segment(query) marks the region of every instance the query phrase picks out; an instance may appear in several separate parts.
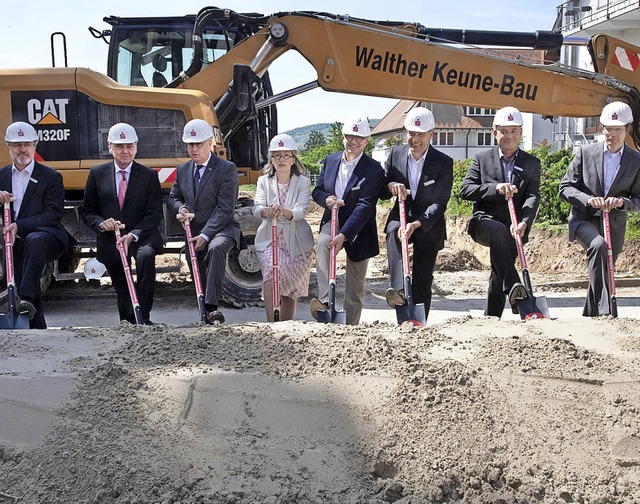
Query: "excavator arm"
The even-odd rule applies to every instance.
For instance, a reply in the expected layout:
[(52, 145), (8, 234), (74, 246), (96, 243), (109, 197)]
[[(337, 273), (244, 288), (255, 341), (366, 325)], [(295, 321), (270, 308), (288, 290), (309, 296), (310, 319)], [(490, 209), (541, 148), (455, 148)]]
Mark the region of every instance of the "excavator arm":
[[(392, 26), (328, 15), (312, 15), (308, 13), (288, 13), (272, 16), (263, 28), (184, 83), (182, 87), (204, 91), (215, 104), (227, 93), (229, 86), (221, 82), (219, 75), (233, 75), (233, 65), (246, 64), (258, 75), (263, 74), (277, 58), (290, 49), (298, 51), (316, 70), (318, 86), (329, 91), (461, 105), (495, 108), (511, 105), (523, 111), (550, 116), (583, 117), (598, 115), (604, 105), (613, 100), (627, 101), (640, 118), (639, 77), (636, 73), (622, 72), (612, 62), (612, 45), (604, 35), (595, 36), (591, 43), (599, 54), (606, 54), (607, 64), (596, 67), (598, 71), (592, 72), (550, 64), (530, 63), (521, 59), (501, 57), (476, 50), (433, 41), (412, 24)], [(639, 144), (640, 137), (636, 134), (633, 139)]]

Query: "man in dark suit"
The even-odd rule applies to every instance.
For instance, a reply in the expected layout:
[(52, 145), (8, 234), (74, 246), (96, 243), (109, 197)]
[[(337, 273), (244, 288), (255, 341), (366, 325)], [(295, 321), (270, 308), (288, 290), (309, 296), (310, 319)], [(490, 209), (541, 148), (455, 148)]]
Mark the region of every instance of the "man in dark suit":
[(5, 139), (13, 163), (0, 169), (0, 202), (5, 203), (15, 198), (11, 204), (13, 217), (11, 226), (3, 229), (3, 234), (11, 233), (13, 243), (15, 278), (19, 300), (17, 304), (18, 312), (29, 314), (30, 328), (45, 329), (46, 323), (41, 301), (40, 278), (46, 264), (59, 258), (67, 248), (69, 241), (68, 235), (61, 223), (64, 212), (64, 190), (62, 176), (56, 171), (34, 160), (38, 138), (36, 130), (30, 124), (23, 122), (15, 122), (7, 127)]
[(225, 319), (219, 308), (219, 304), (228, 254), (234, 247), (242, 248), (240, 225), (233, 217), (238, 196), (238, 178), (236, 165), (215, 155), (211, 151), (213, 132), (211, 125), (201, 119), (193, 119), (185, 125), (183, 136), (191, 160), (178, 166), (176, 179), (171, 190), (168, 203), (180, 222), (184, 222), (190, 212), (196, 215), (191, 222), (194, 243), (205, 291), (206, 322), (212, 325), (216, 322), (223, 323)]
[(162, 217), (162, 193), (157, 172), (135, 161), (138, 138), (135, 128), (125, 123), (118, 123), (111, 127), (108, 134), (108, 148), (114, 160), (91, 168), (87, 180), (81, 214), (84, 222), (97, 233), (97, 259), (106, 266), (116, 293), (120, 320), (136, 323), (123, 265), (116, 243), (115, 229), (124, 224), (121, 239), (128, 257), (135, 257), (137, 281), (136, 285), (140, 309), (144, 324), (151, 325), (150, 314), (152, 308), (155, 285), (155, 258), (163, 244), (159, 227)]
[(610, 308), (607, 261), (607, 246), (604, 238), (601, 219), (603, 210), (610, 211), (610, 226), (614, 263), (623, 248), (628, 211), (640, 211), (640, 153), (623, 143), (633, 120), (631, 108), (624, 102), (614, 102), (604, 107), (600, 119), (605, 137), (605, 141), (579, 147), (560, 185), (560, 196), (572, 205), (569, 220), (569, 241), (578, 240), (587, 254), (589, 284), (582, 316), (601, 316), (610, 314)]
[[(513, 312), (517, 313), (517, 300), (528, 296), (515, 267), (517, 249), (513, 233), (519, 233), (525, 244), (539, 207), (540, 160), (519, 148), (522, 135), (522, 116), (515, 107), (506, 107), (497, 111), (493, 123), (493, 133), (498, 145), (476, 155), (463, 181), (460, 194), (463, 199), (474, 201), (473, 213), (468, 224), (468, 232), (474, 241), (490, 248), (491, 270), (485, 315), (501, 317), (507, 294)], [(507, 200), (512, 196), (519, 224), (517, 229), (512, 229)]]
[[(393, 196), (406, 201), (407, 221), (406, 235), (414, 246), (412, 276), (412, 293), (415, 304), (424, 303), (427, 317), (429, 311), (432, 294), (433, 272), (438, 251), (443, 248), (446, 237), (446, 227), (444, 215), (453, 184), (453, 159), (429, 145), (435, 125), (433, 113), (425, 107), (414, 107), (407, 115), (404, 122), (407, 144), (392, 148), (385, 165), (385, 178), (381, 195), (382, 200)], [(404, 281), (400, 235), (400, 217), (399, 204), (397, 200), (388, 217), (385, 229), (391, 286), (387, 291), (387, 302), (392, 308), (405, 304)]]
[[(359, 323), (365, 291), (365, 279), (369, 259), (379, 253), (379, 247), (376, 222), (376, 207), (384, 175), (381, 165), (364, 153), (370, 134), (370, 129), (367, 119), (363, 117), (358, 117), (345, 122), (342, 128), (344, 150), (327, 156), (312, 194), (313, 200), (325, 209), (321, 222), (316, 251), (316, 264), (319, 294), (318, 299), (314, 298), (310, 304), (312, 315), (317, 318), (317, 310), (326, 310), (329, 294), (329, 265), (330, 247), (335, 244), (337, 252), (344, 247), (347, 257), (345, 296), (344, 306), (347, 324), (355, 325)], [(330, 237), (331, 223), (331, 209), (335, 206), (339, 207), (338, 218), (339, 232), (333, 241)]]

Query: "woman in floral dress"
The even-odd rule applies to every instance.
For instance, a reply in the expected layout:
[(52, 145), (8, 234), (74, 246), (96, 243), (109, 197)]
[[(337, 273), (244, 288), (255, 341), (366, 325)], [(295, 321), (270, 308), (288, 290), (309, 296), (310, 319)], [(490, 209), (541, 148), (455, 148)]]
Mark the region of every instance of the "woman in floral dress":
[(295, 315), (298, 297), (308, 295), (309, 279), (314, 243), (312, 231), (305, 219), (310, 203), (310, 179), (303, 175), (304, 167), (297, 157), (297, 148), (294, 138), (285, 134), (279, 134), (270, 141), (270, 159), (258, 180), (253, 211), (254, 215), (263, 219), (257, 231), (254, 244), (261, 266), (263, 278), (263, 295), (268, 322), (273, 320), (272, 228), (272, 219), (276, 218), (278, 245), (278, 259), (280, 306), (280, 320), (292, 320)]

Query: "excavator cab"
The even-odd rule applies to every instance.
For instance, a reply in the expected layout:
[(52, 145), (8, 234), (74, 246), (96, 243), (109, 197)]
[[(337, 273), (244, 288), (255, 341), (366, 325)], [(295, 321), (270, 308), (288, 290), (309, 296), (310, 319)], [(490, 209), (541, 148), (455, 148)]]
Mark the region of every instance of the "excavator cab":
[[(157, 87), (178, 87), (185, 76), (190, 76), (202, 70), (225, 54), (246, 38), (251, 37), (265, 25), (266, 19), (262, 15), (252, 13), (240, 14), (232, 11), (214, 8), (204, 8), (196, 16), (127, 18), (111, 16), (103, 18), (112, 28), (97, 35), (109, 44), (107, 75), (120, 84), (130, 86)], [(257, 172), (266, 162), (268, 153), (267, 149), (270, 138), (277, 133), (277, 119), (275, 105), (258, 110), (245, 104), (240, 109), (242, 116), (240, 122), (236, 114), (234, 129), (220, 123), (222, 131), (228, 132), (224, 139), (226, 151), (222, 153), (239, 167), (239, 183), (253, 183), (257, 178)], [(268, 71), (255, 81), (254, 92), (262, 99), (273, 95)], [(243, 93), (240, 99), (247, 100)]]
[[(111, 16), (103, 19), (111, 25), (107, 70), (107, 74), (119, 83), (125, 85), (156, 87), (166, 86), (190, 66), (194, 56), (193, 39), (195, 16), (156, 18), (124, 18)], [(202, 59), (203, 68), (223, 55), (248, 35), (235, 30), (226, 31), (221, 24), (212, 22), (203, 30), (202, 37), (203, 46)]]

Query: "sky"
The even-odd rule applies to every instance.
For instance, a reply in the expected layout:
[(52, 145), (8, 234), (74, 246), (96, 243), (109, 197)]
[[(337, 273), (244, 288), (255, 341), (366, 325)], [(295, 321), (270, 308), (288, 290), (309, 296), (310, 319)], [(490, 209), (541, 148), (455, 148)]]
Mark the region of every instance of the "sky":
[[(31, 0), (27, 2), (2, 2), (0, 6), (0, 64), (3, 69), (51, 67), (50, 35), (54, 32), (65, 32), (69, 67), (87, 67), (106, 74), (107, 45), (101, 40), (95, 39), (88, 30), (90, 26), (99, 30), (108, 29), (109, 25), (102, 20), (106, 16), (178, 16), (197, 13), (201, 8), (211, 4), (189, 0), (112, 0), (51, 2), (51, 0)], [(350, 2), (330, 0), (316, 1), (294, 0), (251, 1), (240, 0), (224, 3), (218, 0), (216, 7), (229, 8), (238, 12), (255, 12), (265, 14), (297, 10), (319, 11), (374, 20), (416, 22), (428, 27), (509, 31), (522, 31), (551, 30), (560, 0), (494, 0), (487, 2), (472, 0), (446, 1), (422, 0)], [(284, 131), (316, 123), (343, 121), (354, 115), (364, 115), (370, 118), (382, 118), (396, 103), (395, 99), (377, 98), (327, 92), (317, 89), (278, 103), (279, 130)], [(274, 92), (278, 93), (317, 79), (315, 69), (294, 51), (289, 51), (270, 66), (270, 73)]]

